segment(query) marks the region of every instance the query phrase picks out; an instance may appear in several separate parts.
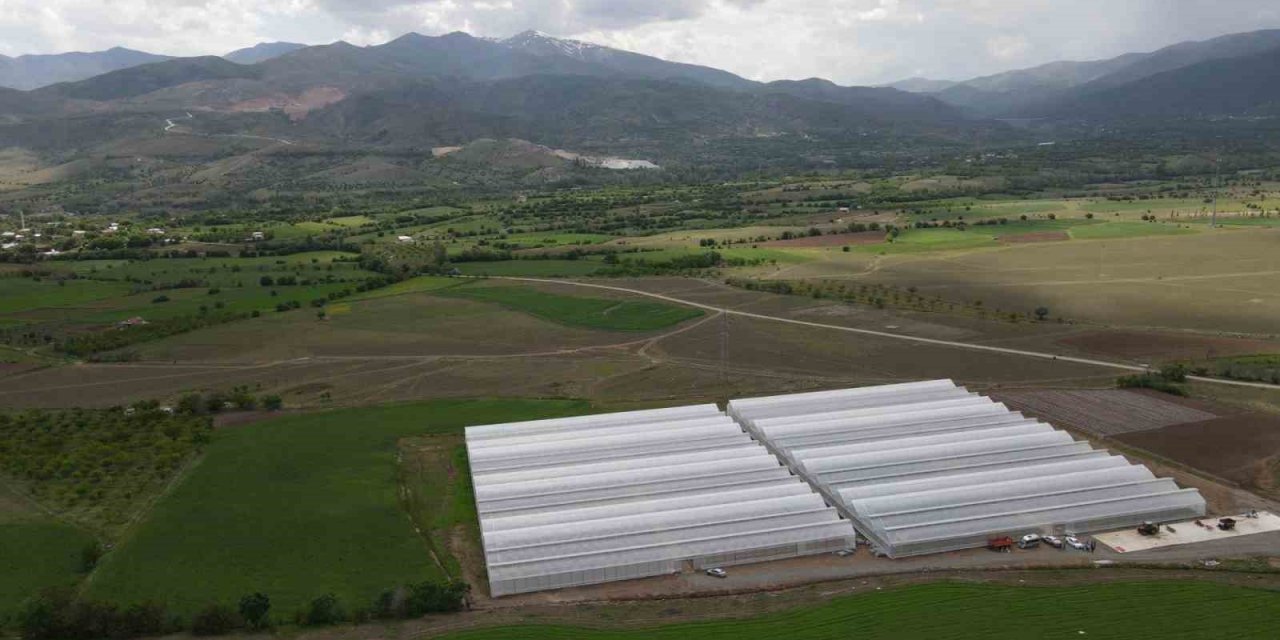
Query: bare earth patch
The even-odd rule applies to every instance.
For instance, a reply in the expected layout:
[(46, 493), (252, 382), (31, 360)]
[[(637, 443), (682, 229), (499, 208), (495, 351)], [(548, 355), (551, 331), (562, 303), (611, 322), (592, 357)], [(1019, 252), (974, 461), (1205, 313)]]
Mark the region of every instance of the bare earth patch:
[(1014, 409), (1056, 424), (1067, 426), (1099, 436), (1108, 437), (1131, 432), (1155, 430), (1172, 425), (1210, 420), (1218, 417), (1213, 413), (1151, 395), (1129, 391), (1112, 389), (1106, 390), (1000, 391), (991, 396)]
[(1196, 359), (1280, 352), (1280, 343), (1255, 339), (1170, 333), (1110, 330), (1086, 333), (1060, 339), (1057, 343), (1090, 353), (1125, 358), (1158, 358), (1163, 360)]
[(1280, 417), (1253, 413), (1245, 413), (1196, 422), (1174, 425), (1154, 430), (1128, 433), (1117, 436), (1119, 441), (1189, 465), (1262, 492), (1275, 495), (1273, 483), (1269, 479), (1276, 456), (1280, 449)]
[(876, 230), (866, 232), (829, 235), (813, 236), (765, 242), (759, 245), (763, 247), (778, 248), (816, 248), (851, 245), (863, 245), (884, 242), (885, 234)]

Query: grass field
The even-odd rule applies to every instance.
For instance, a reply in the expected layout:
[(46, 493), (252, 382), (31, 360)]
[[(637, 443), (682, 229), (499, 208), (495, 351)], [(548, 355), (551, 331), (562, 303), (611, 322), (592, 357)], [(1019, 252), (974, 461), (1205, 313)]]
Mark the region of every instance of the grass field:
[[(1073, 227), (1071, 234), (1088, 233), (1098, 239), (971, 247), (944, 252), (926, 251), (878, 254), (882, 245), (863, 245), (848, 253), (820, 251), (821, 260), (786, 268), (776, 278), (824, 278), (916, 288), (924, 295), (937, 295), (961, 304), (982, 301), (985, 308), (1027, 312), (1046, 305), (1054, 317), (1134, 327), (1160, 327), (1275, 335), (1280, 304), (1280, 252), (1274, 251), (1280, 230), (1263, 228), (1191, 232), (1166, 224), (1111, 222)], [(1162, 235), (1133, 236), (1131, 232), (1155, 230)], [(917, 231), (911, 231), (895, 245), (909, 241)], [(964, 232), (951, 231), (952, 236), (975, 233), (976, 227)]]
[(1170, 224), (1134, 222), (1108, 222), (1103, 224), (1072, 227), (1069, 233), (1073, 239), (1105, 239), (1187, 234), (1196, 233), (1193, 230)]
[(497, 262), (467, 262), (456, 265), (458, 269), (463, 275), (484, 276), (576, 277), (589, 276), (606, 266), (598, 259), (580, 259), (578, 260), (517, 260)]
[(456, 400), (290, 416), (219, 432), (199, 466), (157, 507), (131, 538), (105, 558), (89, 586), (90, 595), (123, 603), (152, 599), (168, 602), (173, 609), (184, 614), (211, 602), (232, 603), (247, 592), (262, 591), (271, 597), (275, 614), (284, 619), (307, 600), (332, 592), (350, 608), (368, 606), (382, 590), (404, 583), (442, 576), (397, 500), (397, 441), (405, 437), (439, 433), (457, 433), (462, 426), (584, 413), (589, 405), (579, 401), (495, 400)]
[(128, 294), (130, 288), (127, 284), (118, 282), (101, 282), (89, 280), (69, 280), (60, 282), (49, 279), (38, 281), (24, 278), (6, 277), (0, 279), (0, 315), (44, 308), (69, 307)]
[(739, 640), (786, 638), (790, 640), (843, 640), (849, 638), (941, 639), (1108, 638), (1131, 640), (1142, 638), (1208, 638), (1227, 633), (1234, 638), (1273, 638), (1276, 611), (1280, 609), (1280, 592), (1193, 582), (1107, 583), (1080, 587), (1021, 587), (942, 583), (915, 586), (843, 597), (820, 605), (750, 619), (684, 623), (625, 630), (533, 625), (488, 628), (443, 635), (450, 640), (483, 640), (503, 638), (574, 640), (656, 640), (685, 638)]
[(507, 308), (527, 313), (550, 321), (572, 326), (596, 329), (628, 331), (647, 331), (665, 328), (702, 315), (702, 311), (668, 304), (634, 300), (616, 300), (551, 294), (528, 287), (467, 286), (446, 290), (440, 294), (497, 304)]
[(358, 294), (348, 299), (348, 302), (352, 302), (415, 293), (422, 293), (434, 291), (460, 285), (468, 281), (453, 278), (434, 276), (421, 276), (395, 283), (389, 286)]
[(74, 583), (81, 577), (78, 573), (81, 550), (94, 539), (79, 529), (58, 521), (38, 511), (0, 483), (0, 582), (0, 624), (17, 609), (23, 600), (42, 588)]

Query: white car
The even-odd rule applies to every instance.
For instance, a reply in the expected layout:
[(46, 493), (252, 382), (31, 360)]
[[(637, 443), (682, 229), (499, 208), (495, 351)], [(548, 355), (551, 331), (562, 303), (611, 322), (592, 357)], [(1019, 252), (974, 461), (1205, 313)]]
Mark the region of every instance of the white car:
[(705, 571), (706, 575), (717, 578), (727, 578), (727, 573), (724, 569), (720, 568), (710, 568)]
[(1042, 540), (1047, 544), (1052, 547), (1057, 549), (1061, 549), (1064, 547), (1064, 543), (1062, 539), (1056, 536), (1052, 535), (1046, 535), (1042, 536)]
[(1023, 549), (1032, 548), (1038, 546), (1042, 539), (1040, 535), (1032, 533), (1034, 534), (1027, 534), (1021, 537), (1018, 542), (1018, 547)]
[(1082, 541), (1074, 536), (1066, 536), (1064, 539), (1067, 545), (1073, 548), (1073, 549), (1085, 551), (1089, 550), (1089, 546), (1087, 542)]
[(842, 557), (847, 557), (851, 556), (855, 554), (855, 549), (846, 548), (835, 552), (837, 556)]

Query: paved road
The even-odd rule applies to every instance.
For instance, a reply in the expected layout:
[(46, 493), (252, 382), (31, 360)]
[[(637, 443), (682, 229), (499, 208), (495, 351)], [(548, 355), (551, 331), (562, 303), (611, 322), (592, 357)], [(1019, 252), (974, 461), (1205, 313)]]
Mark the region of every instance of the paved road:
[[(935, 339), (889, 332), (827, 324), (724, 308), (662, 294), (624, 287), (568, 280), (520, 277), (495, 277), (495, 279), (565, 285), (616, 291), (648, 297), (673, 303), (737, 316), (830, 330), (867, 335), (905, 341), (957, 348), (1089, 365), (1126, 371), (1141, 372), (1148, 371), (1146, 367), (1116, 362), (978, 344)], [(1188, 376), (1189, 380), (1206, 383), (1280, 391), (1280, 386), (1268, 384), (1194, 376)]]

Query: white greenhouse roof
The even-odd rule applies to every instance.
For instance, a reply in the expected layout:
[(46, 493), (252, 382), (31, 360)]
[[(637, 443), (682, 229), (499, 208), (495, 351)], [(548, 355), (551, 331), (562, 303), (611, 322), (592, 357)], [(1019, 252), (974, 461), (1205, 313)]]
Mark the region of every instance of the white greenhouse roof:
[(466, 436), (491, 592), (494, 596), (670, 573), (692, 565), (724, 564), (829, 551), (853, 544), (854, 528), (803, 481), (712, 404), (467, 428)]
[(1143, 521), (1199, 517), (1205, 513), (1205, 502), (1195, 489), (1180, 489), (1172, 480), (1155, 478), (1148, 469), (1101, 450), (946, 380), (730, 401), (728, 412), (852, 520), (859, 532), (892, 557), (982, 546), (990, 537), (1038, 532), (1086, 532), (1132, 525)]

